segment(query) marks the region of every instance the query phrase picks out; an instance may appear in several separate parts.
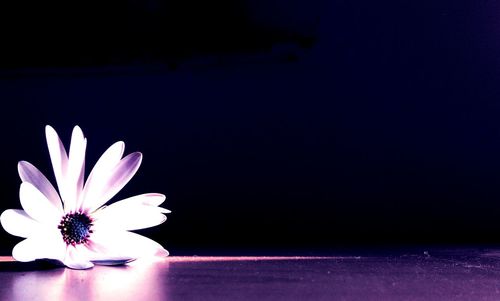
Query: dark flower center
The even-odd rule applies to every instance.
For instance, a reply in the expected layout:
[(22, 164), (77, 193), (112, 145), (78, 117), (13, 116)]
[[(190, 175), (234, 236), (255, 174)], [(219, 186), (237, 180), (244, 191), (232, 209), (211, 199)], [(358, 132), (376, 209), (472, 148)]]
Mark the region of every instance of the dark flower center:
[(79, 212), (75, 212), (66, 214), (62, 219), (58, 227), (60, 230), (63, 237), (64, 242), (68, 245), (73, 245), (85, 243), (87, 242), (90, 235), (93, 231), (90, 229), (92, 225), (93, 220), (85, 213)]

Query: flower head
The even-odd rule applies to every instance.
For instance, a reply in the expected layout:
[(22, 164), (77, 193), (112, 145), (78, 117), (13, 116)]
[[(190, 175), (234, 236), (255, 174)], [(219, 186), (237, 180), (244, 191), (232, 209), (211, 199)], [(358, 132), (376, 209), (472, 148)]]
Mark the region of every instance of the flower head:
[(57, 185), (58, 191), (36, 167), (25, 161), (20, 161), (17, 168), (22, 181), (19, 194), (21, 205), (24, 210), (12, 209), (5, 210), (0, 217), (0, 221), (4, 229), (10, 234), (26, 238), (14, 247), (12, 255), (16, 260), (25, 262), (44, 258), (58, 260), (68, 267), (76, 269), (90, 268), (95, 264), (123, 263), (143, 256), (167, 256), (168, 252), (159, 244), (150, 239), (129, 231), (151, 227), (163, 223), (166, 219), (165, 213), (171, 212), (159, 206), (165, 199), (164, 195), (156, 193), (140, 194), (105, 206), (106, 203), (124, 187), (137, 171), (142, 161), (142, 154), (136, 151), (122, 158), (124, 150), (124, 142), (116, 142), (104, 152), (91, 171), (86, 181), (84, 181), (85, 154), (87, 141), (79, 127), (74, 127), (68, 154), (56, 131), (51, 127), (46, 125), (46, 139)]

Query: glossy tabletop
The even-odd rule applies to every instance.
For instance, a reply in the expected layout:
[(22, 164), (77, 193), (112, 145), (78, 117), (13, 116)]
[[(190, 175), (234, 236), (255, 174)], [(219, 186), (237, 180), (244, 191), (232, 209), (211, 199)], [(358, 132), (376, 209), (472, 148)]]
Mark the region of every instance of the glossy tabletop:
[(481, 252), (465, 250), (459, 250), (454, 252), (434, 254), (430, 252), (392, 255), (320, 257), (173, 257), (152, 261), (136, 261), (124, 266), (97, 266), (90, 270), (71, 270), (37, 262), (24, 264), (15, 262), (9, 257), (0, 257), (0, 300), (7, 300), (171, 300), (500, 300), (500, 255), (495, 252)]

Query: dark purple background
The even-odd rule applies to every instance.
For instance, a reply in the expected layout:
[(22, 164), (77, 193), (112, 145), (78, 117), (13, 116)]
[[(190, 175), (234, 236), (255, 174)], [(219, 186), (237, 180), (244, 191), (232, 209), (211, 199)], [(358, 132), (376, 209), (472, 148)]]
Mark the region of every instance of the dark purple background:
[[(173, 211), (167, 223), (146, 233), (177, 254), (232, 252), (239, 253), (314, 251), (357, 245), (459, 243), (497, 244), (500, 234), (500, 6), (493, 1), (327, 1), (284, 0), (262, 1), (150, 1), (91, 1), (75, 3), (64, 1), (27, 1), (1, 4), (0, 100), (2, 104), (0, 124), (2, 143), (0, 160), (1, 210), (19, 207), (16, 161), (29, 160), (53, 179), (44, 138), (44, 124), (52, 124), (68, 144), (72, 126), (81, 125), (88, 139), (87, 171), (111, 142), (124, 139), (128, 151), (142, 150), (145, 159), (139, 173), (119, 196), (123, 197), (144, 192), (161, 192), (169, 196), (165, 206)], [(0, 251), (7, 255), (17, 239), (0, 232)]]

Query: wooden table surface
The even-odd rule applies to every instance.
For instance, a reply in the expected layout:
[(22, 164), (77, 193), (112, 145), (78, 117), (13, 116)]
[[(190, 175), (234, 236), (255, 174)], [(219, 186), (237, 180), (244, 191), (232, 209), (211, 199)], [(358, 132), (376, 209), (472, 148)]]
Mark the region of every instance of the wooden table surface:
[(173, 257), (151, 261), (137, 261), (124, 266), (97, 266), (90, 270), (79, 271), (38, 263), (14, 263), (10, 257), (0, 257), (0, 300), (117, 300), (121, 301), (132, 300), (500, 300), (500, 254), (495, 252), (479, 252), (467, 250), (459, 250), (449, 253), (436, 255), (432, 253), (364, 256), (306, 257)]

